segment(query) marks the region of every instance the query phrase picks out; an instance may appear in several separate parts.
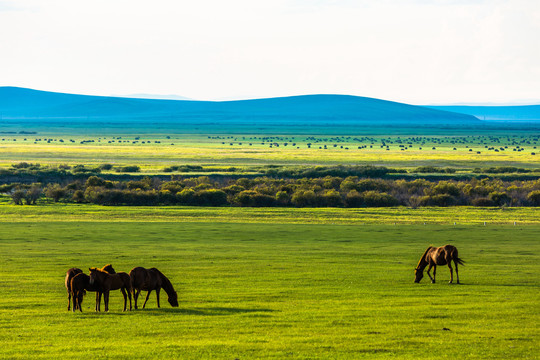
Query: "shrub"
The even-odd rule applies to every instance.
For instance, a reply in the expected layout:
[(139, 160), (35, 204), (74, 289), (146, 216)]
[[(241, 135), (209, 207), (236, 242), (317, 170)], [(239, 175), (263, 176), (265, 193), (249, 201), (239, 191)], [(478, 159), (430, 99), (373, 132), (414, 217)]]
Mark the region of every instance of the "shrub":
[(531, 192), (527, 195), (527, 200), (534, 206), (540, 206), (540, 190), (536, 190)]
[(441, 181), (431, 189), (431, 193), (436, 195), (437, 194), (445, 194), (453, 196), (457, 196), (461, 193), (457, 185), (453, 183), (447, 182), (449, 181)]
[(317, 197), (314, 191), (312, 190), (299, 190), (292, 195), (291, 199), (291, 203), (296, 206), (299, 207), (306, 207), (313, 206), (317, 205)]
[(66, 190), (63, 188), (58, 184), (50, 184), (45, 188), (44, 192), (46, 197), (53, 199), (54, 202), (57, 202), (62, 198), (66, 196)]
[(384, 192), (368, 191), (363, 193), (364, 204), (369, 207), (385, 207), (396, 206), (400, 202), (396, 198), (391, 195)]
[(203, 190), (196, 192), (193, 199), (195, 204), (203, 206), (220, 206), (228, 204), (227, 195), (224, 191), (216, 189), (209, 189), (207, 190)]
[(477, 198), (472, 200), (471, 204), (474, 206), (483, 207), (491, 207), (496, 206), (496, 205), (493, 200), (490, 199), (485, 197), (481, 197), (483, 198)]
[(364, 205), (364, 201), (363, 197), (359, 192), (355, 190), (350, 190), (347, 194), (345, 198), (345, 206), (353, 208), (360, 207)]
[(344, 205), (344, 203), (341, 194), (335, 190), (328, 190), (322, 195), (322, 199), (321, 199), (324, 205), (324, 206), (333, 207), (340, 207)]
[(128, 172), (131, 173), (136, 172), (140, 172), (140, 167), (135, 165), (131, 165), (133, 166), (125, 166), (116, 168), (115, 171), (119, 173), (124, 173)]
[(511, 199), (505, 192), (491, 192), (489, 195), (489, 199), (493, 201), (495, 205), (500, 206), (507, 205), (510, 203)]

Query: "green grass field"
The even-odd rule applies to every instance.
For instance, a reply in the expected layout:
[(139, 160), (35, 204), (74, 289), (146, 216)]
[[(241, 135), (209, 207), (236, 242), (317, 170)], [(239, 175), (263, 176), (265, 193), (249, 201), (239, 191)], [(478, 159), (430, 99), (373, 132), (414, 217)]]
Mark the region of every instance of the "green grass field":
[[(330, 224), (284, 223), (278, 219), (249, 223), (228, 221), (224, 218), (202, 222), (189, 222), (181, 217), (153, 221), (150, 209), (146, 211), (148, 218), (136, 217), (127, 222), (111, 213), (123, 213), (123, 209), (115, 208), (96, 217), (87, 209), (87, 214), (61, 221), (63, 214), (58, 208), (56, 220), (21, 213), (17, 223), (4, 216), (0, 232), (0, 320), (1, 358), (27, 359), (32, 358), (251, 359), (260, 358), (331, 359), (383, 358), (426, 359), (538, 359), (540, 309), (540, 260), (539, 225), (454, 226), (450, 225), (378, 225)], [(111, 313), (93, 313), (93, 292), (85, 298), (83, 313), (68, 313), (64, 282), (65, 271), (74, 265), (83, 269), (112, 263), (116, 270), (129, 272), (135, 266), (158, 267), (170, 278), (179, 294), (180, 308), (171, 308), (162, 292), (162, 309), (156, 309), (155, 295), (151, 297), (147, 309), (123, 313), (120, 291), (111, 294)], [(413, 283), (415, 266), (427, 245), (456, 245), (467, 265), (459, 268), (462, 285), (448, 285), (449, 274), (447, 268), (438, 268), (438, 283)]]

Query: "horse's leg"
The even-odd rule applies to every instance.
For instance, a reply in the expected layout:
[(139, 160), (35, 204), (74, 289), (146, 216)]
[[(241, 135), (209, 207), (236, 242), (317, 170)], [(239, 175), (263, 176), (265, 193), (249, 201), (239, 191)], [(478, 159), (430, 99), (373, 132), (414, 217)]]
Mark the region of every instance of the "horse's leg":
[(450, 285), (453, 281), (453, 269), (451, 265), (451, 263), (449, 260), (448, 265), (450, 272), (451, 278), (449, 282)]
[(157, 303), (157, 307), (160, 308), (160, 298), (159, 300), (160, 290), (162, 288), (158, 288), (156, 289)]
[(131, 312), (132, 308), (132, 295), (133, 289), (129, 289), (128, 292), (128, 296), (130, 304), (130, 307), (129, 309)]
[(144, 309), (147, 302), (150, 296), (150, 294), (152, 290), (148, 290), (145, 301), (143, 305), (143, 309)]
[(98, 291), (96, 291), (96, 301), (95, 310), (96, 312), (100, 312), (100, 308), (102, 293)]
[(108, 312), (109, 310), (109, 291), (106, 291), (102, 294), (104, 294), (104, 298), (105, 312)]
[(121, 288), (121, 291), (123, 295), (124, 299), (124, 306), (123, 311), (125, 312), (127, 308), (127, 296), (125, 288)]
[(134, 308), (137, 309), (138, 309), (137, 302), (139, 296), (141, 291), (141, 289), (137, 289), (135, 290), (134, 288), (134, 296), (133, 294), (134, 300)]
[(68, 291), (68, 306), (67, 310), (70, 311), (71, 299), (71, 292)]
[(461, 283), (460, 282), (459, 280), (458, 267), (458, 263), (454, 260), (455, 267), (457, 280), (457, 284)]
[(434, 277), (431, 276), (430, 272), (433, 266), (431, 263), (428, 267), (427, 271), (427, 275), (430, 277), (432, 283), (435, 283), (435, 281)]
[(81, 291), (77, 300), (77, 306), (80, 312), (82, 312), (82, 305), (84, 293)]
[(77, 307), (77, 295), (75, 292), (72, 294), (73, 302), (72, 311), (75, 312)]

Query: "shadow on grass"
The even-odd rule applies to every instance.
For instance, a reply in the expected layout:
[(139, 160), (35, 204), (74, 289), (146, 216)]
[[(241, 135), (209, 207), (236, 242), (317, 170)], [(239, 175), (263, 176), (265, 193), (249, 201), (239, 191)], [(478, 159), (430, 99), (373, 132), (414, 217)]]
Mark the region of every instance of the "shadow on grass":
[(212, 308), (196, 308), (192, 309), (186, 308), (164, 308), (142, 309), (135, 310), (135, 311), (155, 316), (175, 314), (193, 315), (208, 316), (228, 316), (240, 314), (253, 313), (264, 313), (275, 312), (276, 310), (261, 308), (248, 309), (244, 308), (210, 307)]

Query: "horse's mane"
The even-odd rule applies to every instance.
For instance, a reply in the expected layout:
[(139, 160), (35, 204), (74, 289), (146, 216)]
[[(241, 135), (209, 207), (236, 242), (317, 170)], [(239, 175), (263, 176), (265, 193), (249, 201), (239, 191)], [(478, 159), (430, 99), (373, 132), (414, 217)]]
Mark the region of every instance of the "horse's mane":
[(155, 271), (160, 276), (162, 283), (162, 288), (169, 294), (173, 292), (175, 292), (174, 288), (172, 284), (168, 278), (156, 268), (152, 268), (148, 270)]
[(429, 246), (425, 251), (421, 258), (420, 258), (419, 262), (417, 266), (417, 268), (419, 268), (423, 262), (428, 252), (432, 247), (433, 249), (433, 246)]
[(111, 264), (108, 264), (104, 266), (100, 269), (103, 270), (109, 273), (110, 274), (115, 274), (116, 272), (112, 266)]
[(101, 268), (93, 267), (88, 268), (90, 269), (91, 272), (92, 270), (106, 274), (110, 274), (109, 275), (111, 274), (105, 270), (104, 270)]

